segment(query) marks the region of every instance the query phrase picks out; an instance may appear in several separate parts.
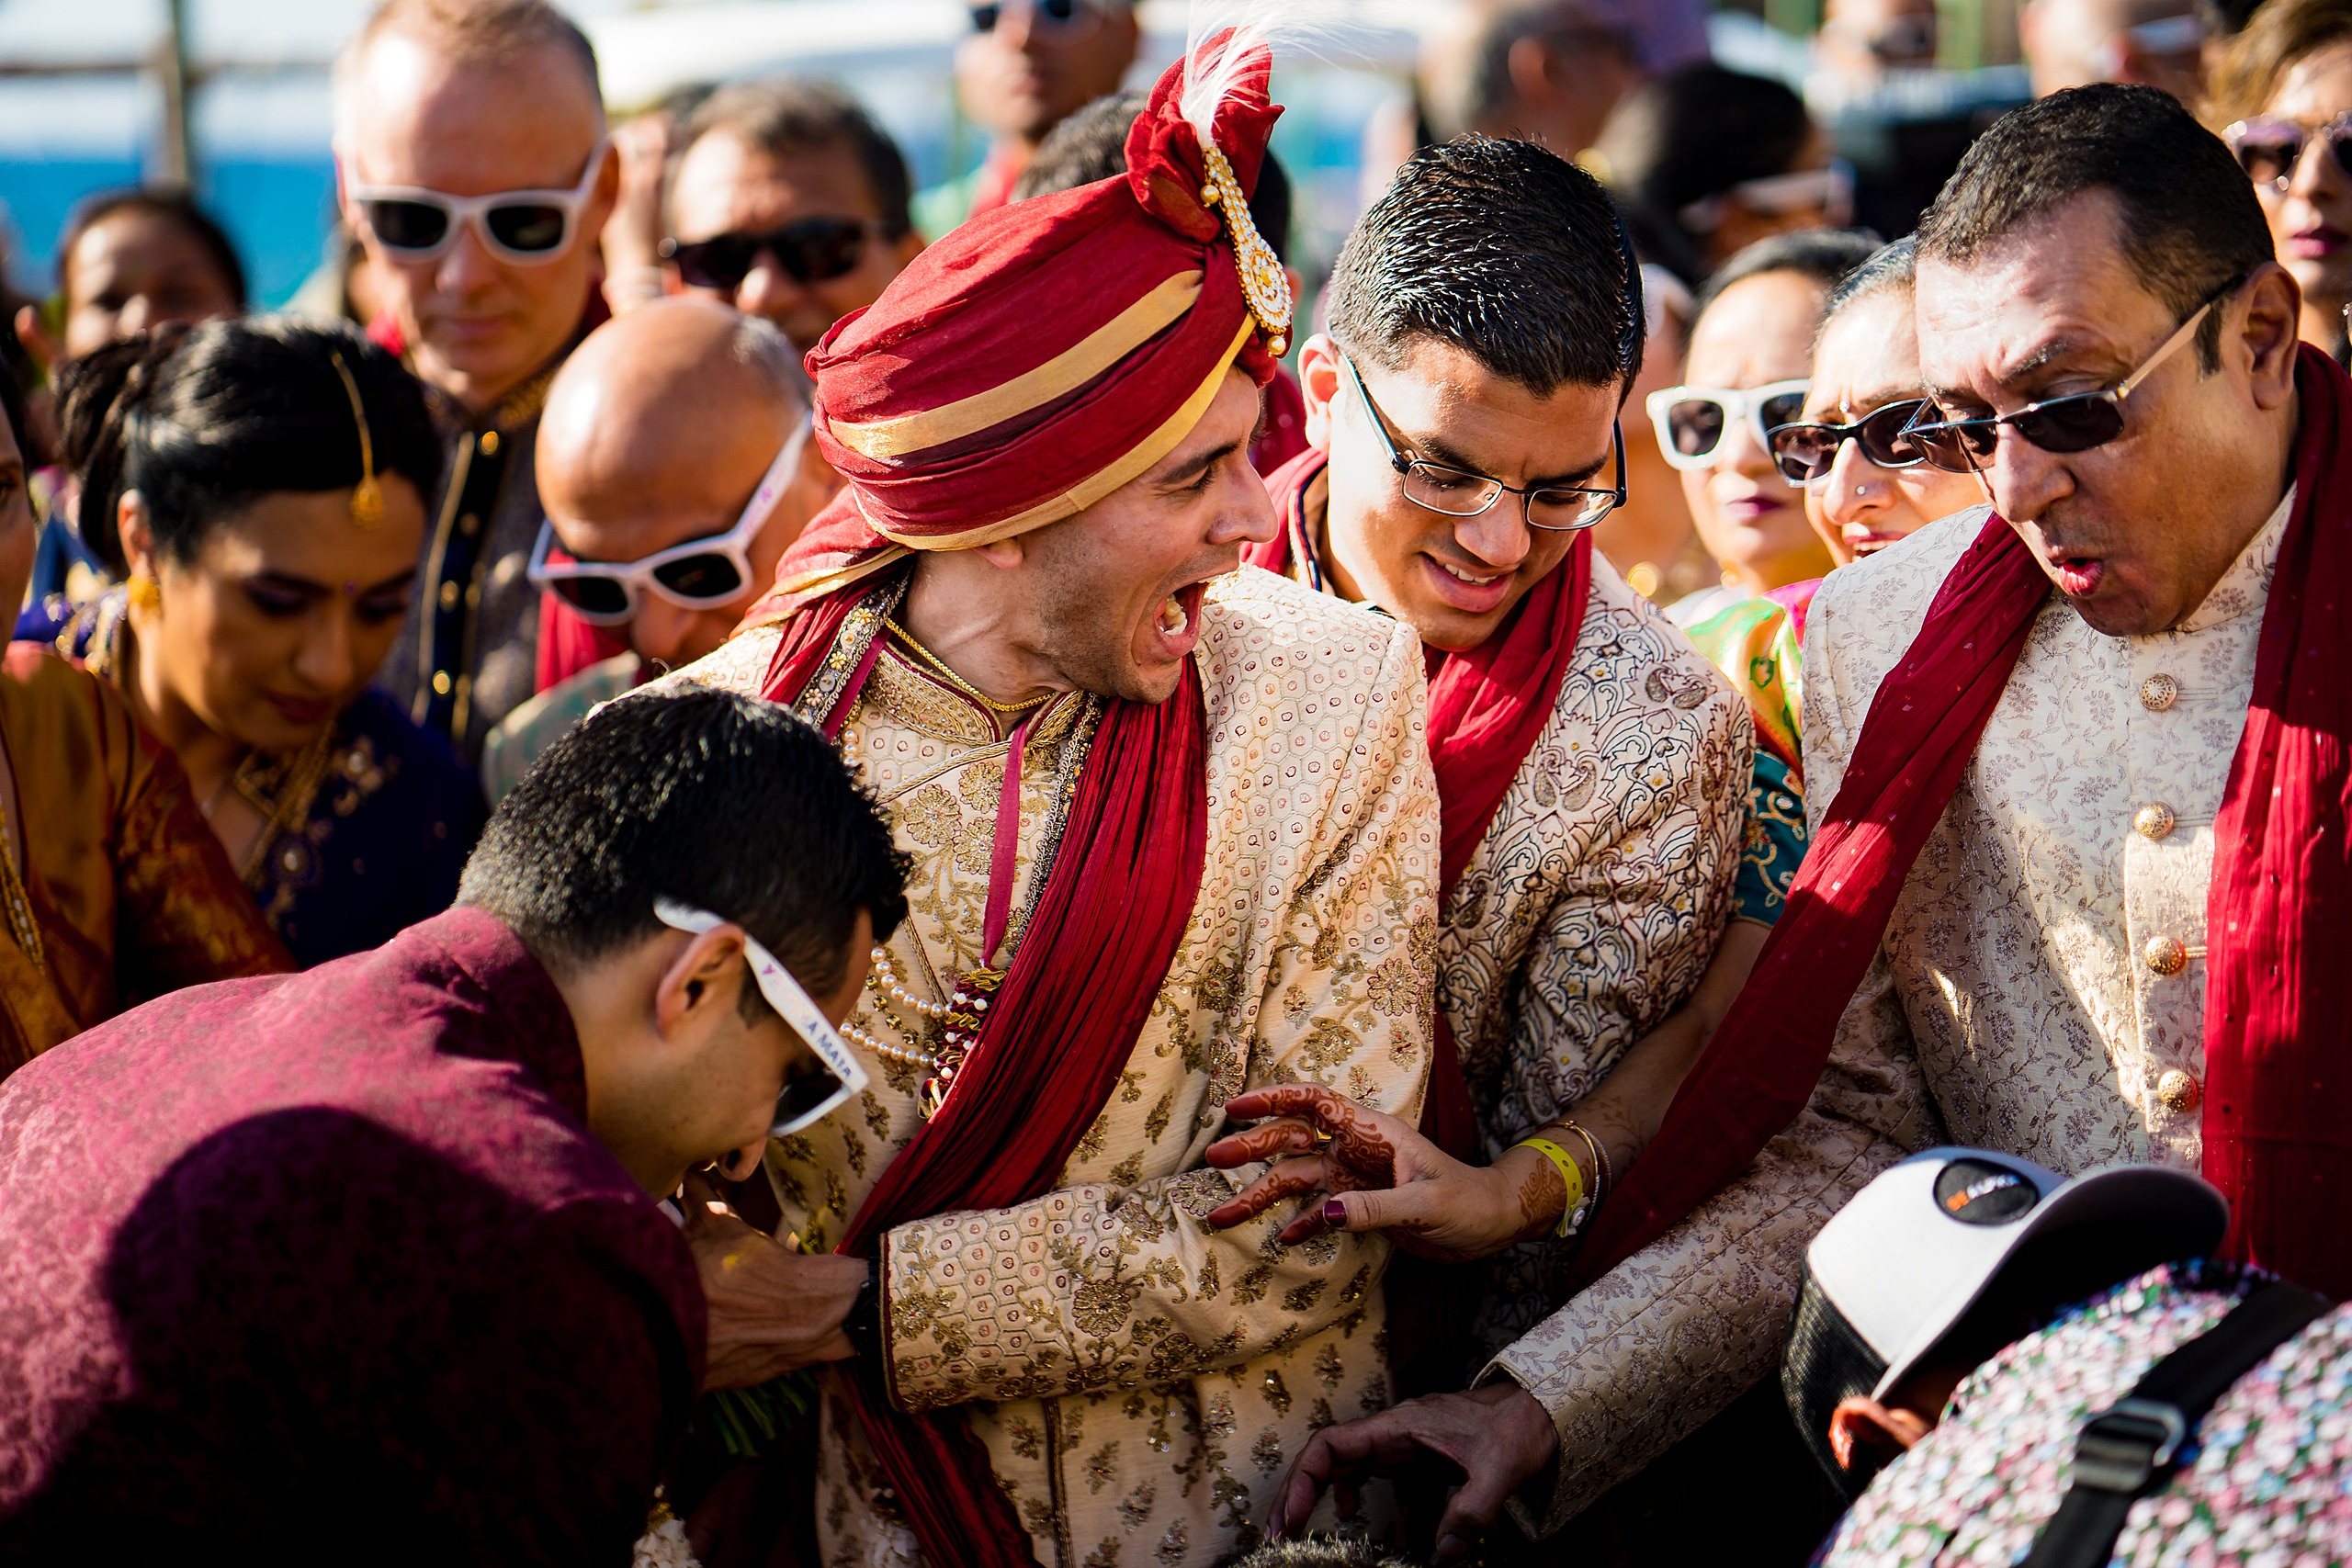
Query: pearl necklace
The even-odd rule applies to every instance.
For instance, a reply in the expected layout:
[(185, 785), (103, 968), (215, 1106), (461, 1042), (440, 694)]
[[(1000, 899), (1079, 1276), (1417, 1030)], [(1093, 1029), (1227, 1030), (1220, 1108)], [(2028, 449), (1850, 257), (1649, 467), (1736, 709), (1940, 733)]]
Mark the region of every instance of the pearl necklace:
[(989, 997), (1002, 976), (984, 970), (962, 976), (947, 1002), (927, 1001), (908, 990), (885, 948), (872, 948), (868, 987), (880, 998), (912, 1011), (938, 1039), (938, 1050), (930, 1054), (888, 1044), (866, 1031), (844, 1022), (841, 1033), (880, 1057), (923, 1069), (927, 1075), (919, 1090), (920, 1113), (926, 1122), (937, 1113), (976, 1036), (989, 1005)]

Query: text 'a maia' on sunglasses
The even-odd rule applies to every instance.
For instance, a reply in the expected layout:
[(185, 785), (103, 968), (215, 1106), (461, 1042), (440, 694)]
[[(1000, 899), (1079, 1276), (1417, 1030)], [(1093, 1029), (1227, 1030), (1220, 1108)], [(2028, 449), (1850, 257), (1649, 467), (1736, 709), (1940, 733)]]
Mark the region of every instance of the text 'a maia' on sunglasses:
[(1645, 407), (1655, 427), (1663, 457), (1677, 468), (1696, 469), (1712, 467), (1733, 423), (1744, 418), (1759, 449), (1770, 451), (1770, 430), (1795, 421), (1811, 386), (1807, 379), (1790, 379), (1745, 389), (1680, 385), (1651, 393)]
[(1917, 466), (1925, 461), (1925, 454), (1903, 431), (1926, 403), (1925, 399), (1906, 399), (1884, 404), (1852, 423), (1800, 423), (1780, 425), (1770, 432), (1770, 450), (1781, 472), (1793, 485), (1827, 479), (1842, 444), (1854, 440), (1868, 461), (1883, 469), (1901, 469)]
[(811, 425), (805, 420), (797, 422), (734, 525), (725, 533), (685, 541), (635, 561), (608, 563), (552, 558), (559, 548), (552, 521), (544, 521), (526, 571), (532, 584), (550, 589), (584, 621), (600, 626), (624, 625), (638, 614), (641, 594), (650, 592), (680, 608), (697, 611), (720, 607), (741, 597), (754, 581), (748, 549), (795, 476)]
[(2309, 144), (2314, 138), (2325, 147), (2340, 173), (2352, 176), (2352, 112), (2346, 112), (2323, 124), (2311, 125), (2283, 117), (2261, 116), (2237, 121), (2225, 129), (2223, 137), (2250, 179), (2257, 186), (2284, 193), (2290, 186)]
[[(811, 1125), (862, 1091), (870, 1079), (835, 1028), (826, 1020), (813, 999), (775, 956), (747, 932), (744, 937), (746, 960), (761, 994), (817, 1057), (817, 1066), (787, 1078), (775, 1104), (769, 1135), (781, 1138)], [(696, 935), (724, 923), (719, 916), (666, 897), (656, 897), (655, 916), (671, 928)]]
[(568, 252), (579, 226), (579, 217), (603, 169), (607, 142), (601, 137), (591, 152), (578, 184), (570, 190), (522, 189), (464, 197), (421, 187), (349, 182), (346, 192), (369, 231), (385, 250), (401, 261), (426, 262), (447, 253), (462, 226), (470, 225), (494, 257), (517, 265), (554, 262)]
[(1530, 528), (1549, 531), (1576, 531), (1594, 526), (1627, 499), (1625, 460), (1622, 431), (1611, 423), (1615, 479), (1613, 489), (1565, 486), (1513, 488), (1486, 475), (1404, 457), (1352, 359), (1346, 361), (1351, 377), (1408, 499), (1427, 510), (1455, 517), (1482, 516), (1508, 494), (1521, 497), (1523, 519)]
[(690, 243), (665, 238), (659, 247), (661, 257), (675, 265), (683, 281), (690, 287), (730, 291), (740, 286), (763, 253), (798, 283), (822, 282), (846, 276), (863, 263), (869, 240), (895, 238), (883, 220), (813, 215), (761, 233), (725, 232)]
[(968, 10), (975, 33), (992, 33), (1007, 12), (1024, 11), (1031, 17), (1032, 25), (1061, 35), (1090, 33), (1102, 20), (1101, 0), (1005, 0), (1005, 4), (990, 0), (969, 6)]
[(2007, 425), (2037, 448), (2055, 454), (2073, 454), (2103, 446), (2121, 435), (2125, 426), (2125, 402), (2158, 367), (2188, 343), (2205, 316), (2245, 281), (2247, 274), (2239, 274), (2212, 294), (2135, 370), (2112, 388), (2044, 400), (2007, 414), (1955, 420), (1947, 418), (1932, 400), (1924, 405), (1903, 434), (1921, 449), (1928, 465), (1951, 473), (1974, 473), (1995, 455), (2001, 428)]

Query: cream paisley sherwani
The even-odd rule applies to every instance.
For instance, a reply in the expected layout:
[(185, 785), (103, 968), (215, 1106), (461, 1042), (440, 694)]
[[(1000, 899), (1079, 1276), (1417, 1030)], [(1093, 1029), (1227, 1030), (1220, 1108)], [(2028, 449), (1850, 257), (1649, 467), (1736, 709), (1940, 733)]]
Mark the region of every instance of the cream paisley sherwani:
[[(979, 1436), (1045, 1568), (1162, 1568), (1210, 1562), (1252, 1543), (1277, 1480), (1312, 1430), (1389, 1403), (1380, 1280), (1389, 1251), (1384, 1239), (1328, 1235), (1295, 1249), (1275, 1244), (1280, 1215), (1219, 1232), (1199, 1219), (1255, 1175), (1204, 1168), (1225, 1101), (1249, 1086), (1312, 1080), (1410, 1120), (1419, 1115), (1428, 1069), (1439, 810), (1426, 750), (1420, 648), (1409, 630), (1248, 569), (1212, 586), (1196, 657), (1205, 694), (1209, 810), (1206, 863), (1192, 919), (1118, 1087), (1046, 1198), (991, 1213), (942, 1213), (890, 1232), (881, 1263), (893, 1396), (908, 1408), (961, 1407)], [(916, 997), (936, 1001), (953, 972), (978, 966), (993, 828), (1008, 751), (991, 717), (888, 639), (842, 741), (889, 808), (898, 844), (914, 859), (910, 919), (887, 946), (892, 972)], [(808, 1248), (828, 1248), (918, 1126), (917, 1070), (876, 1055), (863, 1102), (771, 1147), (768, 1167), (789, 1227)], [(912, 1536), (895, 1519), (854, 1417), (827, 1397), (817, 1499), (828, 1564), (917, 1562)], [(1102, 706), (1070, 694), (1037, 716), (1023, 767), (1016, 910), (1033, 903)], [(755, 693), (777, 634), (749, 633), (685, 676)], [(850, 1022), (891, 1045), (922, 1048), (911, 1012), (872, 987)], [(875, 619), (854, 615), (847, 637), (874, 636)], [(827, 702), (821, 680), (803, 705)]]
[[(1881, 952), (1843, 1021), (1844, 1033), (1893, 1054), (1915, 1054), (1945, 1126), (1955, 1140), (2021, 1155), (2064, 1172), (2148, 1159), (2192, 1169), (2200, 1165), (2205, 921), (2216, 816), (2251, 698), (2257, 637), (2293, 493), (2290, 491), (2197, 610), (2172, 632), (2116, 638), (2095, 632), (2057, 595), (2043, 607), (1961, 786), (1905, 884)], [(1808, 627), (1807, 773), (1836, 788), (1876, 684), (1902, 655), (1942, 579), (1985, 521), (1981, 508), (1942, 522), (1824, 590)]]
[[(1553, 719), (1518, 773), (1441, 919), (1439, 993), (1462, 1055), (1490, 1159), (1592, 1090), (1634, 1042), (1689, 998), (1726, 925), (1750, 797), (1754, 727), (1744, 704), (1718, 671), (1666, 617), (1597, 557), (1589, 604)], [(1817, 1218), (1901, 1152), (1871, 1129), (1885, 1099), (1912, 1102), (1877, 1072), (1847, 1101), (1806, 1112), (1733, 1189), (1557, 1310), (1574, 1253), (1543, 1240), (1510, 1249), (1486, 1267), (1479, 1330), (1484, 1349), (1500, 1351), (1484, 1375), (1515, 1377), (1547, 1407), (1562, 1437), (1556, 1495), (1516, 1510), (1529, 1529), (1545, 1533), (1655, 1458), (1763, 1375), (1784, 1325), (1786, 1303), (1772, 1293)]]
[[(1441, 929), (1441, 983), (1494, 1156), (1592, 1089), (1631, 1044), (1689, 996), (1712, 956), (1727, 918), (1750, 796), (1754, 728), (1744, 702), (1679, 631), (1597, 558), (1592, 600), (1555, 717), (1475, 854)], [(1553, 1495), (1513, 1506), (1527, 1529), (1546, 1534), (1718, 1412), (1765, 1372), (1784, 1326), (1785, 1309), (1766, 1288), (1816, 1223), (1801, 1219), (1842, 1200), (1898, 1153), (1870, 1129), (1868, 1103), (1811, 1109), (1739, 1180), (1660, 1239), (1559, 1306), (1573, 1254), (1538, 1241), (1502, 1254), (1487, 1317), (1488, 1379), (1509, 1376), (1527, 1387), (1552, 1416), (1561, 1440)]]
[[(1504, 1370), (1555, 1399), (1594, 1382), (1596, 1344), (1566, 1323), (1628, 1270), (1646, 1269), (1645, 1292), (1708, 1276), (1731, 1254), (1745, 1254), (1743, 1290), (1703, 1315), (1691, 1314), (1656, 1363), (1665, 1386), (1752, 1382), (1777, 1357), (1804, 1245), (1849, 1191), (1899, 1152), (1946, 1140), (2022, 1155), (2065, 1172), (2149, 1158), (2195, 1168), (2199, 1157), (2205, 915), (2214, 818), (2250, 699), (2256, 637), (2288, 509), (2285, 500), (2201, 605), (2177, 630), (2143, 637), (2106, 637), (2054, 594), (2042, 609), (1961, 785), (1910, 874), (1876, 959), (1842, 1019), (1828, 1069), (1809, 1107), (1742, 1178), (1504, 1358)], [(1811, 604), (1806, 633), (1804, 749), (1810, 826), (1817, 833), (1878, 687), (1915, 639), (1937, 590), (1989, 515), (1981, 507), (1945, 520), (1828, 578)], [(1562, 1472), (1556, 1496), (1521, 1517), (1555, 1524), (1591, 1498), (1574, 1438), (1593, 1424), (1573, 1415), (1562, 1423)], [(1772, 1192), (1775, 1163), (1795, 1160), (1817, 1181), (1815, 1196), (1792, 1206)], [(2169, 976), (2148, 966), (2150, 942), (2179, 942), (2185, 966)], [(1697, 1425), (1659, 1409), (1668, 1431)]]

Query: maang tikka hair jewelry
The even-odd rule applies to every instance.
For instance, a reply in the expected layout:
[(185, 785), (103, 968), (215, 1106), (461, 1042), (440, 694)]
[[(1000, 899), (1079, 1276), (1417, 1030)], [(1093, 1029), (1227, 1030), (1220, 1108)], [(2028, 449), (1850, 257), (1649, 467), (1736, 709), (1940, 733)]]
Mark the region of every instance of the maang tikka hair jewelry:
[(386, 506), (373, 461), (372, 442), (364, 403), (355, 378), (338, 351), (330, 356), (349, 397), (357, 430), (363, 472), (355, 489), (349, 508), (354, 522), (363, 529), (372, 529), (381, 523)]

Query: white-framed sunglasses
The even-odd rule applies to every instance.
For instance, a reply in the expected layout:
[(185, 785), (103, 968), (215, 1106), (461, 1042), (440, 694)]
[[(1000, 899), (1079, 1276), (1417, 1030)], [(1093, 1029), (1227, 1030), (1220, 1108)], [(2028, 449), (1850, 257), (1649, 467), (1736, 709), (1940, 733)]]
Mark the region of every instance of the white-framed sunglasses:
[[(763, 997), (819, 1057), (820, 1067), (788, 1079), (778, 1098), (768, 1135), (780, 1138), (813, 1124), (863, 1090), (870, 1080), (839, 1032), (825, 1018), (812, 998), (772, 953), (746, 932), (744, 938), (747, 961)], [(664, 925), (696, 935), (724, 923), (721, 917), (667, 897), (656, 897), (654, 913)]]
[(1661, 453), (1670, 465), (1680, 469), (1698, 469), (1713, 466), (1734, 422), (1745, 419), (1759, 450), (1769, 455), (1770, 430), (1796, 421), (1810, 388), (1809, 379), (1789, 379), (1744, 389), (1680, 385), (1651, 393), (1646, 400), (1646, 411), (1655, 427)]
[(797, 423), (736, 523), (725, 533), (685, 541), (635, 561), (616, 563), (551, 559), (558, 544), (553, 521), (544, 521), (526, 570), (530, 582), (551, 590), (583, 620), (598, 626), (624, 625), (638, 615), (642, 594), (649, 592), (680, 608), (695, 612), (719, 607), (737, 600), (754, 584), (749, 549), (796, 474), (811, 423), (804, 418)]
[(402, 261), (422, 262), (436, 259), (447, 251), (462, 226), (470, 225), (491, 254), (508, 264), (530, 265), (554, 262), (569, 251), (579, 227), (579, 218), (603, 168), (609, 141), (601, 136), (592, 150), (579, 183), (570, 190), (522, 189), (466, 197), (422, 187), (348, 182), (346, 193), (367, 228), (389, 254)]

